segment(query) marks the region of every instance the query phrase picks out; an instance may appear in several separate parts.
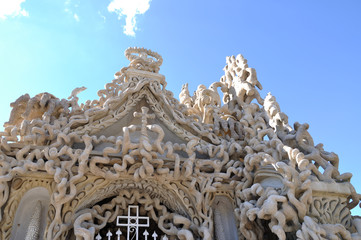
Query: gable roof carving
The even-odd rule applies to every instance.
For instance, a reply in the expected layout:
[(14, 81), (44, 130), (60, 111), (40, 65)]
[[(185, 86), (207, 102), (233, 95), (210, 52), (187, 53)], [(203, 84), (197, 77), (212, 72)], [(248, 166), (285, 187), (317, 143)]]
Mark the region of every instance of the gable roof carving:
[[(49, 93), (42, 93), (32, 97), (25, 94), (12, 103), (13, 110), (3, 132), (0, 132), (0, 211), (7, 201), (9, 193), (9, 184), (17, 175), (22, 177), (33, 174), (48, 174), (54, 181), (54, 191), (51, 196), (54, 217), (47, 233), (48, 239), (55, 239), (71, 228), (71, 224), (60, 217), (68, 207), (70, 212), (75, 209), (80, 212), (72, 212), (73, 220), (90, 209), (82, 209), (102, 199), (102, 195), (96, 194), (87, 199), (85, 192), (101, 192), (112, 198), (119, 183), (123, 184), (133, 191), (137, 192), (132, 182), (136, 182), (141, 188), (155, 182), (159, 183), (155, 189), (159, 191), (167, 206), (190, 218), (193, 222), (192, 231), (208, 240), (213, 235), (212, 214), (209, 209), (216, 193), (226, 195), (234, 201), (240, 232), (247, 239), (263, 238), (262, 226), (255, 219), (270, 221), (271, 231), (281, 239), (285, 239), (286, 233), (298, 230), (297, 236), (304, 235), (317, 218), (309, 207), (312, 201), (323, 194), (327, 184), (341, 184), (344, 189), (340, 191), (335, 187), (326, 187), (332, 195), (337, 191), (338, 202), (342, 198), (342, 213), (345, 217), (341, 220), (345, 230), (356, 233), (349, 210), (358, 205), (361, 197), (350, 183), (351, 173), (340, 174), (338, 170), (339, 158), (335, 153), (325, 151), (322, 144), (315, 144), (308, 131), (309, 125), (297, 123), (289, 126), (287, 114), (283, 113), (275, 97), (269, 94), (263, 99), (258, 91), (262, 89), (255, 70), (249, 67), (246, 60), (242, 55), (227, 57), (224, 77), (207, 87), (200, 84), (193, 96), (189, 92), (187, 84), (183, 85), (178, 101), (166, 88), (167, 84), (164, 76), (158, 73), (163, 60), (159, 54), (143, 48), (128, 48), (125, 53), (131, 63), (115, 74), (115, 79), (98, 92), (99, 99), (79, 104), (77, 95), (86, 88), (75, 88), (68, 99), (60, 99)], [(87, 187), (85, 179), (95, 179), (104, 185)], [(263, 181), (271, 178), (273, 188)], [(79, 223), (75, 228), (85, 231)], [(328, 225), (318, 225), (323, 229), (328, 229)], [(176, 198), (180, 204), (170, 201)]]
[[(337, 170), (339, 160), (336, 154), (324, 151), (322, 144), (314, 145), (313, 140), (308, 131), (308, 124), (295, 123), (293, 129), (288, 123), (288, 116), (282, 112), (274, 96), (269, 93), (263, 100), (257, 89), (262, 89), (262, 85), (258, 81), (255, 69), (248, 67), (247, 61), (242, 55), (227, 57), (227, 64), (224, 69), (225, 73), (218, 82), (211, 84), (209, 88), (200, 84), (193, 97), (189, 93), (187, 84), (183, 85), (179, 101), (173, 97), (173, 93), (165, 89), (167, 84), (164, 76), (158, 73), (163, 60), (159, 54), (143, 48), (130, 48), (125, 51), (126, 57), (131, 61), (130, 65), (117, 72), (113, 81), (105, 85), (105, 89), (98, 91), (99, 100), (87, 101), (83, 104), (79, 104), (77, 95), (87, 88), (83, 87), (74, 89), (68, 99), (59, 99), (48, 93), (41, 93), (32, 98), (25, 94), (11, 104), (13, 108), (9, 122), (5, 123), (5, 131), (1, 133), (3, 149), (9, 151), (11, 145), (24, 145), (50, 147), (58, 147), (65, 143), (81, 142), (81, 136), (88, 135), (99, 138), (112, 136), (117, 137), (124, 133), (122, 129), (138, 121), (134, 118), (133, 113), (143, 107), (147, 107), (151, 113), (155, 114), (156, 122), (162, 124), (162, 129), (166, 129), (168, 135), (175, 134), (172, 140), (176, 143), (183, 143), (191, 142), (200, 154), (212, 155), (221, 146), (240, 157), (259, 151), (265, 151), (278, 161), (285, 160), (291, 157), (284, 154), (287, 148), (295, 148), (325, 170), (322, 174), (318, 169), (311, 169), (317, 178), (323, 179), (350, 180), (351, 174), (340, 175)], [(112, 126), (118, 122), (118, 135), (114, 134)], [(218, 91), (218, 87), (223, 94), (223, 104)], [(306, 163), (299, 166), (303, 169)], [(68, 136), (75, 136), (72, 140)], [(280, 150), (279, 144), (284, 146)]]

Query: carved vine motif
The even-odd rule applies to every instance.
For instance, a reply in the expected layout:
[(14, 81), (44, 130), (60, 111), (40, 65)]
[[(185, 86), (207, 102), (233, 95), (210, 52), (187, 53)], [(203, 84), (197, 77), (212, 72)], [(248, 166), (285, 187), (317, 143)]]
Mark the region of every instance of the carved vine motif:
[(129, 48), (125, 51), (125, 55), (131, 62), (129, 67), (131, 68), (157, 73), (159, 72), (159, 68), (163, 61), (162, 57), (157, 53), (143, 48)]
[[(86, 88), (75, 89), (68, 100), (60, 100), (46, 93), (33, 97), (23, 96), (13, 103), (13, 111), (4, 131), (0, 133), (0, 225), (7, 221), (3, 211), (8, 209), (13, 179), (32, 173), (42, 172), (51, 178), (54, 182), (49, 213), (50, 222), (46, 234), (46, 239), (64, 239), (73, 225), (78, 239), (91, 238), (95, 232), (94, 217), (106, 223), (110, 213), (91, 210), (95, 200), (87, 198), (86, 193), (91, 193), (91, 180), (101, 184), (109, 184), (109, 190), (119, 179), (137, 182), (157, 183), (171, 189), (183, 203), (183, 210), (190, 218), (189, 228), (194, 238), (213, 239), (213, 221), (210, 206), (216, 193), (227, 191), (227, 195), (234, 196), (240, 238), (251, 239), (263, 239), (265, 232), (269, 231), (280, 239), (286, 239), (287, 234), (296, 234), (301, 239), (309, 239), (312, 235), (321, 239), (328, 236), (349, 239), (360, 238), (361, 222), (354, 220), (350, 221), (349, 213), (342, 211), (342, 225), (338, 225), (336, 218), (330, 217), (316, 223), (311, 217), (314, 211), (308, 212), (309, 205), (313, 203), (318, 212), (325, 208), (321, 199), (320, 207), (316, 206), (317, 199), (312, 198), (311, 182), (348, 183), (351, 177), (351, 173), (339, 174), (338, 169), (339, 160), (337, 155), (324, 150), (322, 144), (315, 145), (308, 131), (308, 124), (295, 123), (293, 127), (289, 126), (287, 115), (282, 112), (279, 105), (271, 94), (262, 99), (257, 89), (262, 89), (253, 68), (249, 68), (246, 60), (240, 55), (227, 58), (224, 76), (208, 88), (201, 84), (192, 97), (185, 84), (182, 90), (179, 103), (167, 89), (164, 76), (158, 73), (163, 58), (150, 50), (134, 48), (125, 52), (132, 64), (116, 73), (115, 79), (98, 92), (99, 99), (78, 104), (77, 94)], [(273, 168), (282, 178), (282, 187), (264, 187), (254, 179), (255, 172), (262, 167)], [(141, 124), (125, 124), (117, 135), (105, 136), (100, 133), (130, 115), (138, 105), (144, 106), (133, 117), (141, 119)], [(351, 193), (346, 207), (350, 209), (359, 204), (360, 195), (348, 184)], [(165, 128), (180, 138), (184, 143), (165, 141)], [(171, 234), (178, 236), (182, 230), (172, 218), (167, 218), (178, 229)], [(74, 212), (81, 209), (87, 213), (73, 218)], [(97, 151), (93, 149), (103, 144), (107, 146)], [(155, 213), (160, 220), (158, 213), (162, 208), (156, 208)]]
[[(136, 204), (140, 204), (141, 208), (141, 212), (146, 212), (148, 216), (157, 222), (161, 231), (168, 236), (176, 236), (176, 239), (201, 239), (200, 236), (205, 234), (210, 236), (210, 233), (202, 232), (194, 232), (194, 229), (198, 229), (198, 226), (194, 226), (194, 222), (183, 216), (167, 209), (157, 198), (152, 198), (147, 194), (141, 193), (136, 190), (123, 190), (108, 203), (101, 205), (96, 205), (89, 209), (81, 210), (74, 215), (74, 232), (77, 237), (87, 239), (93, 239), (96, 234), (109, 222), (114, 222), (117, 216), (126, 215), (128, 205)], [(209, 238), (201, 238), (204, 239), (211, 239)]]
[[(64, 216), (72, 215), (79, 209), (87, 208), (103, 200), (104, 199), (119, 195), (122, 190), (132, 190), (136, 189), (141, 192), (148, 194), (152, 198), (156, 198), (168, 208), (173, 210), (184, 216), (192, 217), (196, 217), (195, 206), (193, 199), (189, 199), (188, 193), (187, 189), (182, 187), (179, 183), (164, 182), (160, 184), (154, 181), (148, 180), (143, 180), (139, 182), (134, 182), (130, 175), (129, 178), (110, 182), (102, 178), (92, 179), (89, 181), (85, 180), (86, 185), (81, 184), (77, 185), (79, 189), (77, 194), (71, 202), (64, 204), (63, 208)], [(68, 218), (63, 221), (68, 222), (69, 218)]]
[(10, 237), (13, 221), (14, 223), (15, 214), (20, 202), (22, 196), (30, 189), (37, 187), (42, 187), (46, 188), (51, 193), (53, 188), (52, 183), (52, 179), (47, 179), (45, 178), (32, 180), (31, 178), (25, 179), (15, 178), (12, 182), (10, 191), (14, 193), (8, 200), (7, 204), (4, 208), (4, 210), (7, 214), (3, 216), (2, 223), (0, 227), (0, 239), (9, 239)]
[(338, 197), (327, 197), (329, 198), (321, 197), (313, 197), (313, 201), (309, 208), (309, 216), (315, 221), (322, 224), (328, 224), (326, 223), (335, 224), (339, 223), (343, 225), (347, 229), (351, 228), (352, 224), (352, 220), (351, 218), (350, 211), (347, 207), (347, 204), (346, 200), (342, 200), (342, 198)]

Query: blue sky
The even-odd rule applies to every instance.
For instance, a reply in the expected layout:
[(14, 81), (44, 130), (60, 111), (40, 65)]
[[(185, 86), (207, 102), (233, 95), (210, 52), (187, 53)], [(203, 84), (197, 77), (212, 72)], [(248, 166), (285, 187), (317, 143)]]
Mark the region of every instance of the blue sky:
[[(291, 122), (310, 123), (310, 132), (316, 143), (324, 143), (325, 150), (337, 153), (340, 158), (340, 172), (353, 172), (352, 182), (361, 193), (361, 161), (359, 151), (361, 147), (361, 130), (358, 122), (361, 117), (360, 83), (361, 77), (361, 1), (309, 0), (298, 1), (280, 0), (235, 1), (187, 0), (178, 1), (160, 0), (107, 1), (51, 0), (1, 0), (0, 5), (0, 125), (7, 121), (11, 110), (9, 104), (26, 92), (33, 96), (42, 92), (49, 92), (60, 98), (67, 98), (74, 88), (84, 86), (88, 89), (79, 95), (82, 102), (88, 99), (96, 99), (98, 90), (113, 79), (113, 74), (128, 63), (123, 53), (125, 49), (131, 46), (145, 47), (161, 54), (164, 60), (160, 73), (164, 74), (168, 83), (167, 88), (178, 96), (183, 83), (189, 82), (190, 93), (200, 84), (209, 85), (222, 77), (226, 56), (242, 53), (248, 60), (249, 66), (256, 68), (259, 81), (264, 86), (260, 94), (264, 97), (269, 91), (276, 97), (283, 111), (288, 115)], [(353, 213), (361, 215), (359, 208)]]

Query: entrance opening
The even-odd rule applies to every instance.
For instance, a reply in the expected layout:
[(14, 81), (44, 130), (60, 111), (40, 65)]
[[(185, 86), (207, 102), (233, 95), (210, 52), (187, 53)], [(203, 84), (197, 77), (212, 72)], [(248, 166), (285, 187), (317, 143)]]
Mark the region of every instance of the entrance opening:
[(112, 222), (108, 222), (105, 227), (101, 229), (96, 237), (99, 239), (105, 239), (109, 236), (118, 237), (114, 239), (127, 240), (154, 239), (164, 239), (164, 234), (159, 228), (157, 223), (150, 217), (148, 217), (144, 209), (139, 205), (128, 205), (128, 211), (124, 211), (123, 216), (117, 216), (116, 220)]

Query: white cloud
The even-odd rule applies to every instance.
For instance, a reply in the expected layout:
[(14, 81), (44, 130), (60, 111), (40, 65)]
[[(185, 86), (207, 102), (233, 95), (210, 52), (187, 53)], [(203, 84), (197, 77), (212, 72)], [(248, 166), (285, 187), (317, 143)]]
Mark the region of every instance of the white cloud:
[(98, 13), (101, 18), (102, 18), (104, 23), (106, 22), (106, 18), (99, 10)]
[(123, 16), (125, 16), (126, 23), (124, 27), (124, 33), (127, 35), (131, 36), (135, 36), (135, 30), (137, 30), (136, 23), (136, 15), (143, 14), (149, 9), (151, 0), (112, 0), (108, 7), (108, 11), (110, 12), (114, 12), (117, 14), (119, 19)]
[(0, 0), (0, 19), (7, 19), (8, 17), (23, 16), (29, 16), (28, 12), (24, 9), (21, 6), (22, 3), (26, 1), (27, 0)]
[(80, 21), (79, 16), (75, 13), (73, 16), (76, 21), (79, 22)]
[(64, 3), (65, 7), (65, 12), (69, 12), (70, 10), (69, 5), (70, 7), (71, 1), (70, 0), (66, 0)]
[(79, 6), (79, 4), (77, 3), (75, 3), (71, 0), (65, 0), (64, 4), (65, 8), (64, 11), (75, 19), (75, 21), (79, 22), (80, 20), (79, 15), (76, 13), (75, 12)]

